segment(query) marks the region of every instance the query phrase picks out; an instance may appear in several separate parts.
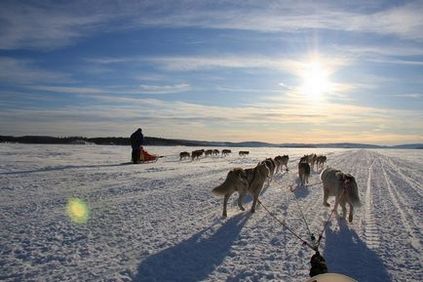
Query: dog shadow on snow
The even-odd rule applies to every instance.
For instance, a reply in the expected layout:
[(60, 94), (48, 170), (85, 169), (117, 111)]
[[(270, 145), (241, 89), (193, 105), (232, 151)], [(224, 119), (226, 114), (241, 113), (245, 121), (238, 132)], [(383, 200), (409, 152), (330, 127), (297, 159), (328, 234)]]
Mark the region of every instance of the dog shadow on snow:
[(294, 185), (290, 186), (290, 188), (293, 191), (294, 195), (297, 199), (302, 198), (306, 198), (310, 193), (309, 186), (311, 185), (302, 185), (299, 178), (296, 178), (295, 183)]
[(349, 276), (359, 281), (377, 282), (388, 281), (392, 280), (385, 267), (382, 261), (377, 254), (367, 246), (353, 229), (350, 229), (346, 220), (342, 218), (338, 218), (338, 222), (339, 230), (331, 230), (330, 224), (325, 231), (325, 241), (326, 243), (323, 256), (325, 257), (328, 266), (329, 272), (341, 273)]
[(205, 236), (210, 227), (198, 233), (174, 246), (148, 257), (139, 264), (135, 281), (199, 281), (207, 278), (209, 274), (213, 272), (217, 266), (219, 266), (230, 251), (232, 245), (238, 238), (241, 230), (250, 216), (250, 213), (240, 213), (230, 218), (216, 231), (210, 236)]

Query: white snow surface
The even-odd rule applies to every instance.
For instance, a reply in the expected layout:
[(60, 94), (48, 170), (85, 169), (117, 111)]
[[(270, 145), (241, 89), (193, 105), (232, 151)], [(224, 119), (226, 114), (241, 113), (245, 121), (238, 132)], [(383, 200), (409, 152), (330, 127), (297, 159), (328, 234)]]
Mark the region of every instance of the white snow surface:
[[(301, 216), (300, 207), (312, 232), (319, 235), (331, 210), (322, 205), (323, 194), (318, 172), (313, 170), (309, 185), (291, 192), (288, 186), (298, 183), (297, 164), (300, 157), (309, 153), (325, 154), (328, 158), (327, 165), (352, 174), (357, 180), (362, 205), (355, 210), (353, 223), (348, 223), (339, 215), (333, 215), (324, 232), (320, 250), (326, 260), (330, 271), (345, 274), (359, 281), (423, 281), (422, 259), (423, 243), (423, 150), (391, 150), (301, 149), (273, 148), (231, 148), (233, 153), (227, 157), (208, 157), (195, 161), (187, 160), (179, 161), (179, 152), (199, 149), (190, 147), (146, 147), (149, 152), (166, 156), (154, 163), (134, 165), (129, 163), (130, 148), (123, 146), (75, 145), (35, 145), (2, 143), (0, 150), (0, 280), (5, 281), (289, 281), (307, 281), (310, 266), (309, 260), (313, 252), (293, 236), (258, 204), (255, 214), (250, 214), (251, 199), (246, 199), (244, 205), (247, 211), (240, 211), (236, 204), (236, 193), (229, 201), (227, 219), (221, 217), (223, 199), (212, 195), (211, 190), (225, 179), (227, 172), (234, 167), (249, 168), (268, 157), (286, 154), (290, 156), (289, 171), (276, 175), (269, 187), (265, 187), (260, 199), (264, 205), (304, 239), (309, 240), (306, 226)], [(72, 223), (66, 212), (66, 202), (74, 196), (88, 202), (90, 217), (85, 224)], [(238, 150), (250, 150), (249, 157), (238, 157)], [(333, 196), (329, 201), (333, 207)]]

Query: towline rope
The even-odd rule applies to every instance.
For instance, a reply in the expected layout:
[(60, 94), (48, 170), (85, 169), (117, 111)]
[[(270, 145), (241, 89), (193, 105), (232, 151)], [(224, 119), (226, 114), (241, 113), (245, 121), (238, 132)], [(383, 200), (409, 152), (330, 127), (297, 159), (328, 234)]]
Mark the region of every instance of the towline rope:
[[(324, 231), (325, 231), (331, 218), (333, 214), (336, 210), (335, 209), (336, 207), (333, 208), (326, 221), (325, 222), (324, 226), (318, 237), (317, 241), (314, 240), (316, 240), (313, 234), (311, 233), (307, 223), (304, 216), (300, 208), (300, 211), (303, 217), (303, 219), (306, 224), (310, 237), (311, 240), (313, 244), (311, 244), (307, 241), (303, 239), (288, 226), (286, 224), (284, 221), (282, 221), (278, 218), (265, 206), (263, 204), (258, 198), (257, 201), (266, 211), (269, 215), (275, 219), (278, 223), (284, 227), (293, 235), (302, 242), (302, 243), (318, 253), (318, 249), (322, 240)], [(338, 203), (341, 201), (344, 195), (345, 190), (344, 188), (339, 199)], [(297, 204), (299, 207), (298, 203)]]
[[(315, 240), (316, 240), (314, 235), (311, 231), (310, 229), (307, 221), (300, 205), (296, 197), (294, 195), (294, 199), (299, 210), (302, 218), (305, 224), (312, 243), (315, 244)], [(292, 185), (290, 185), (290, 191), (293, 192), (296, 190), (292, 190)]]
[(288, 226), (286, 225), (284, 221), (282, 221), (278, 218), (271, 212), (269, 210), (266, 206), (264, 206), (262, 202), (258, 199), (257, 200), (257, 201), (269, 214), (271, 216), (281, 225), (286, 228), (289, 232), (302, 242), (302, 243), (310, 248), (315, 251), (318, 252), (318, 248), (314, 246), (313, 247), (310, 243), (303, 239), (297, 234)]
[[(321, 240), (323, 237), (323, 233), (325, 230), (334, 212), (336, 212), (337, 206), (335, 208), (335, 205), (331, 212), (324, 225), (324, 227), (319, 235), (316, 246), (318, 248), (320, 245)], [(344, 188), (341, 193), (339, 200), (340, 203), (341, 201), (344, 196), (345, 188)]]

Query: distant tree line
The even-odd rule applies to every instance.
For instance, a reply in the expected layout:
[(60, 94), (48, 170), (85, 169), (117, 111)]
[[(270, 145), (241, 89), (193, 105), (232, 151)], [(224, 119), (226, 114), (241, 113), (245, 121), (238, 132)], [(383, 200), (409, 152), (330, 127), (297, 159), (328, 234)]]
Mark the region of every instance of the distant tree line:
[[(78, 136), (64, 137), (38, 136), (23, 136), (19, 137), (9, 136), (0, 136), (0, 143), (6, 142), (13, 143), (40, 144), (87, 144), (110, 145), (130, 145), (129, 138), (121, 137), (98, 137), (90, 138)], [(206, 142), (171, 139), (167, 139), (154, 137), (150, 137), (146, 136), (144, 140), (145, 145), (172, 146), (178, 145), (195, 146), (205, 146)]]
[[(146, 136), (144, 139), (144, 145), (167, 146), (214, 146), (245, 147), (279, 147), (302, 148), (387, 148), (410, 149), (423, 149), (423, 144), (405, 144), (393, 146), (385, 146), (364, 144), (346, 143), (305, 144), (290, 144), (274, 144), (263, 142), (257, 142), (253, 141), (249, 142), (225, 142), (203, 141), (159, 138), (157, 137), (150, 137)], [(9, 136), (0, 136), (0, 144), (5, 142), (14, 143), (39, 144), (87, 144), (110, 145), (121, 145), (126, 146), (130, 144), (129, 138), (121, 137), (98, 137), (90, 138), (78, 136), (66, 137), (36, 136), (23, 136), (19, 137)]]

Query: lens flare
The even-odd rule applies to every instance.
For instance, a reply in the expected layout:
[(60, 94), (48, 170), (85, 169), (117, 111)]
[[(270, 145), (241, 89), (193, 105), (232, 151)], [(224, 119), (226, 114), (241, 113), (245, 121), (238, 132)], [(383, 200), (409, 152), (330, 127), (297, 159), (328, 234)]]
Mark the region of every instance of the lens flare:
[(67, 213), (71, 220), (76, 223), (81, 224), (86, 223), (89, 217), (89, 210), (88, 206), (86, 202), (78, 198), (72, 198), (68, 200), (67, 207), (66, 206)]

